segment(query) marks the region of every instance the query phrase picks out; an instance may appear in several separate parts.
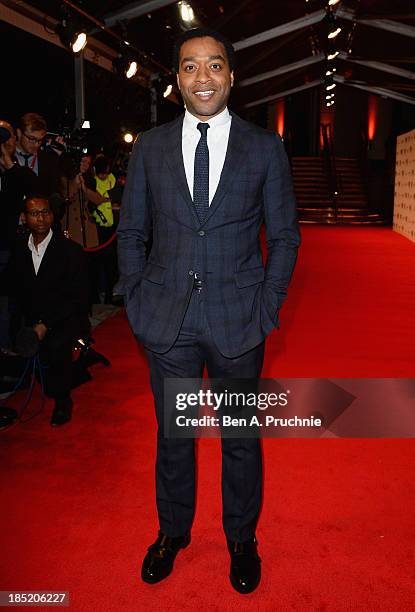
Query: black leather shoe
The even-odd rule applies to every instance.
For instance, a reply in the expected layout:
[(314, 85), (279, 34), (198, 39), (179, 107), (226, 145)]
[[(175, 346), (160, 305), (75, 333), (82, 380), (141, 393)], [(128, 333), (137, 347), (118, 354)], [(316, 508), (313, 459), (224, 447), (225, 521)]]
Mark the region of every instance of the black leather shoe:
[(155, 543), (149, 547), (143, 562), (141, 574), (142, 580), (147, 583), (154, 584), (164, 579), (172, 572), (174, 563), (176, 556), (180, 549), (186, 548), (190, 542), (190, 535), (189, 533), (184, 536), (178, 537), (171, 537), (164, 535), (160, 530), (158, 537)]
[(71, 420), (73, 403), (71, 397), (60, 399), (55, 399), (55, 405), (51, 419), (50, 424), (53, 426), (60, 426), (70, 421)]
[(237, 592), (244, 594), (250, 593), (256, 589), (261, 579), (261, 560), (257, 552), (257, 541), (254, 537), (254, 539), (243, 543), (233, 542), (229, 540), (227, 542), (229, 551), (231, 556), (230, 579), (232, 585)]

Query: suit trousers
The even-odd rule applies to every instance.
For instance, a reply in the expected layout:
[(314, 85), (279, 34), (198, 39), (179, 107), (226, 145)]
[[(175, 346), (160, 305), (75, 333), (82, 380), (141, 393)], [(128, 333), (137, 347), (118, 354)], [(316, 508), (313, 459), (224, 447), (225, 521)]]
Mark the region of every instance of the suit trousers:
[(41, 342), (39, 350), (39, 355), (42, 371), (42, 375), (45, 393), (49, 397), (55, 399), (63, 399), (70, 396), (72, 385), (72, 349), (75, 341), (70, 337), (66, 338), (56, 338), (52, 332), (51, 335), (46, 335), (45, 339)]
[[(214, 343), (204, 309), (204, 289), (193, 291), (178, 337), (172, 347), (165, 353), (161, 354), (146, 350), (158, 424), (156, 470), (156, 499), (160, 528), (163, 533), (171, 537), (182, 536), (191, 529), (195, 507), (195, 439), (168, 439), (164, 437), (164, 421), (163, 408), (164, 378), (202, 378), (205, 365), (210, 378), (259, 378), (262, 370), (265, 342), (237, 358), (226, 358), (219, 352)], [(262, 493), (262, 451), (259, 439), (222, 438), (222, 491), (223, 527), (227, 538), (232, 541), (243, 542), (254, 536), (260, 510)]]

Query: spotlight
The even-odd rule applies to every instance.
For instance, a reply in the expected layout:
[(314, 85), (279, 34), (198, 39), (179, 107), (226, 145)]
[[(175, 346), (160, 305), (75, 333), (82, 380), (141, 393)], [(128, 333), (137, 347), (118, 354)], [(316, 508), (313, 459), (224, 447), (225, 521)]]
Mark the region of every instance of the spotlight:
[(129, 79), (130, 79), (137, 74), (139, 67), (137, 61), (133, 60), (134, 59), (129, 58), (122, 54), (121, 53), (118, 57), (113, 60), (113, 66), (115, 70), (119, 75), (124, 76)]
[(133, 135), (131, 133), (127, 132), (128, 133), (125, 133), (123, 137), (124, 141), (128, 144), (132, 143), (134, 138), (133, 139)]
[(90, 129), (90, 121), (88, 120), (84, 120), (81, 127), (83, 129)]
[(64, 46), (71, 49), (74, 53), (78, 53), (83, 50), (87, 43), (87, 35), (85, 29), (79, 26), (73, 21), (68, 21), (66, 18), (56, 25), (55, 32), (58, 35), (61, 42)]
[(342, 29), (340, 26), (329, 32), (328, 37), (329, 39), (333, 39), (340, 33)]
[(136, 61), (131, 61), (126, 72), (126, 77), (129, 79), (133, 77), (137, 72), (138, 68), (138, 65)]
[(330, 6), (334, 6), (340, 2), (340, 0), (329, 0), (329, 1), (328, 5)]
[(336, 85), (335, 83), (331, 83), (331, 84), (326, 86), (326, 90), (328, 91), (333, 89), (337, 86)]
[(170, 82), (166, 87), (163, 93), (163, 97), (166, 98), (171, 94), (173, 89), (173, 86)]
[(194, 12), (191, 6), (188, 2), (184, 1), (180, 1), (178, 5), (179, 7), (181, 18), (183, 21), (189, 23), (193, 21), (195, 16), (194, 17)]
[(331, 75), (335, 72), (336, 72), (336, 68), (334, 67), (326, 71), (326, 76), (330, 76)]
[(339, 51), (335, 51), (328, 54), (327, 58), (328, 60), (332, 60), (336, 58), (339, 53)]
[(326, 96), (326, 100), (329, 100), (334, 97), (334, 93), (327, 95)]

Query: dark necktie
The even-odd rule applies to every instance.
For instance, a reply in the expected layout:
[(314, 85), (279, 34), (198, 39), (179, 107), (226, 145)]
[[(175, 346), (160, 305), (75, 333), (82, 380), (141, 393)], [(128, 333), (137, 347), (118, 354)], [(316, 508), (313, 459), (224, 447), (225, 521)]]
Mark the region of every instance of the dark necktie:
[(197, 128), (201, 132), (201, 136), (196, 148), (194, 163), (194, 175), (193, 198), (194, 203), (200, 221), (203, 222), (209, 209), (209, 151), (207, 143), (207, 131), (210, 126), (208, 123), (198, 123)]
[(29, 160), (32, 156), (32, 154), (25, 154), (21, 153), (21, 154), (25, 161), (25, 167), (29, 167)]

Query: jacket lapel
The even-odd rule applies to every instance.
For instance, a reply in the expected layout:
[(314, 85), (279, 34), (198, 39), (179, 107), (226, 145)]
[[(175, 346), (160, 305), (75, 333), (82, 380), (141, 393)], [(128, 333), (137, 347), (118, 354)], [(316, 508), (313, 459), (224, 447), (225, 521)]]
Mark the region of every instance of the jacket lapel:
[(182, 128), (184, 115), (178, 118), (172, 125), (166, 139), (165, 151), (166, 155), (167, 163), (175, 179), (176, 183), (186, 202), (191, 212), (193, 218), (197, 226), (205, 225), (210, 218), (216, 211), (222, 202), (233, 180), (234, 176), (238, 170), (246, 154), (249, 145), (246, 124), (238, 116), (231, 112), (232, 120), (227, 151), (219, 183), (215, 194), (209, 208), (208, 214), (201, 225), (188, 186), (184, 166), (182, 151)]
[(209, 208), (207, 215), (203, 223), (204, 226), (210, 218), (216, 211), (222, 202), (246, 154), (249, 144), (245, 124), (238, 116), (231, 112), (232, 119), (227, 150), (223, 167), (218, 186)]
[(184, 165), (182, 150), (182, 130), (184, 115), (182, 115), (173, 123), (166, 139), (165, 151), (167, 163), (174, 177), (176, 183), (184, 199), (190, 210), (195, 223), (199, 226), (200, 224), (197, 214), (188, 186)]
[(41, 279), (47, 273), (50, 268), (54, 263), (54, 253), (56, 249), (56, 241), (57, 239), (56, 230), (55, 230), (43, 256), (41, 263), (38, 270), (37, 276), (37, 280)]

